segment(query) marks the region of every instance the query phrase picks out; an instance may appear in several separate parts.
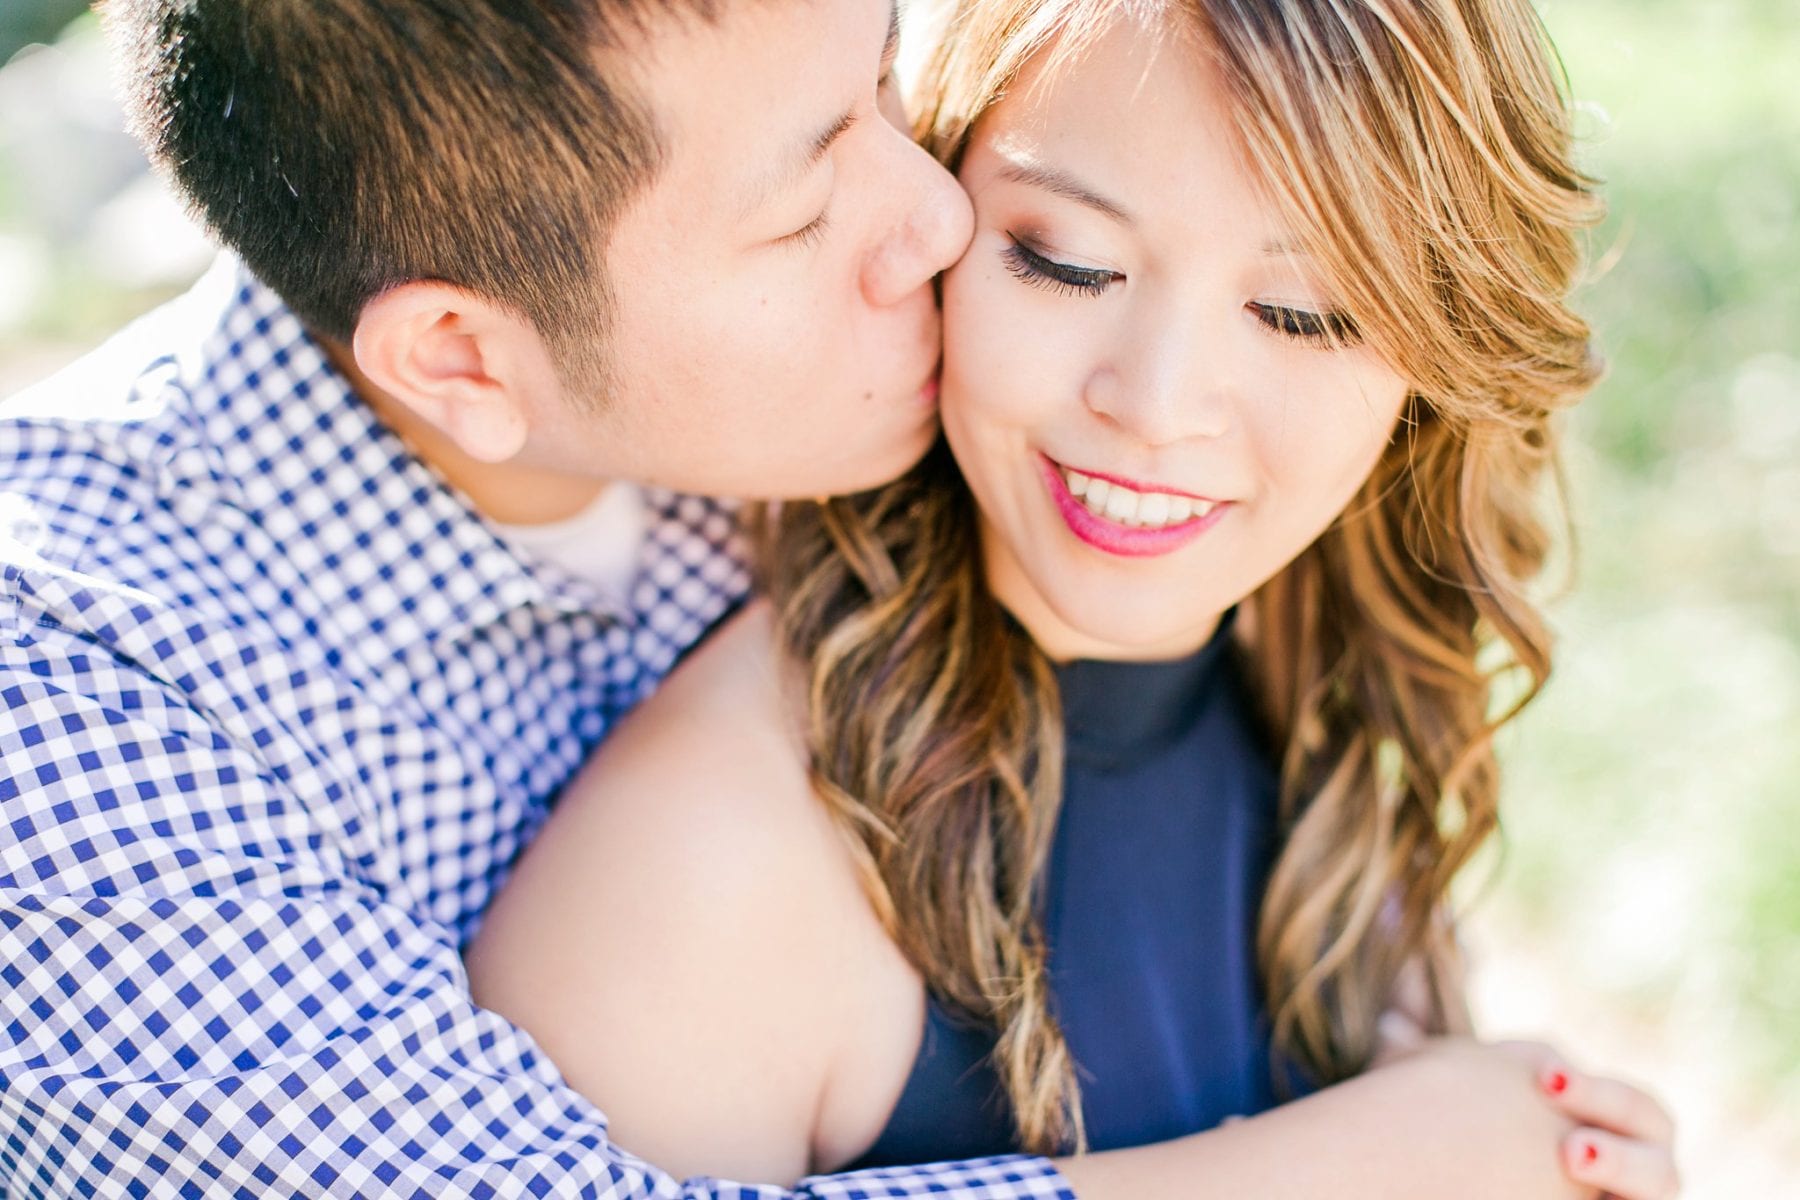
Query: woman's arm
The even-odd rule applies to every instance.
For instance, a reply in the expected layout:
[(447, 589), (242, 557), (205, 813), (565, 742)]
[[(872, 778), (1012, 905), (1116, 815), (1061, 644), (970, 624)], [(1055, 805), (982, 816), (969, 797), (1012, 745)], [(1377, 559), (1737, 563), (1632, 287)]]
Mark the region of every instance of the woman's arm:
[[(739, 644), (755, 634), (753, 609), (685, 665), (616, 735), (570, 788), (494, 904), (466, 957), (475, 999), (530, 1032), (569, 1082), (607, 1112), (616, 1142), (677, 1173), (786, 1183), (847, 1156), (831, 1152), (827, 1126), (846, 1105), (876, 1103), (875, 1130), (895, 1100), (833, 1089), (834, 1067), (866, 1059), (866, 1043), (877, 1028), (916, 1028), (922, 1014), (870, 1013), (884, 995), (917, 995), (917, 986), (870, 986), (898, 957), (879, 929), (806, 777), (801, 753), (772, 697), (771, 662)], [(1521, 1200), (1592, 1196), (1562, 1178), (1557, 1141), (1571, 1126), (1535, 1087), (1530, 1066), (1497, 1049), (1456, 1041), (1257, 1117), (1162, 1145), (1088, 1155), (1058, 1163), (1082, 1200), (1151, 1200), (1158, 1196), (1328, 1200), (1504, 1197)], [(903, 1082), (907, 1061), (883, 1069)]]
[(1462, 1040), (1445, 1040), (1400, 1061), (1247, 1120), (1160, 1145), (1059, 1160), (1057, 1164), (1082, 1200), (1365, 1200), (1574, 1200), (1595, 1195), (1595, 1189), (1573, 1183), (1564, 1173), (1557, 1146), (1574, 1124), (1552, 1108), (1537, 1086), (1533, 1065), (1505, 1049)]
[[(1578, 1070), (1546, 1047), (1510, 1041), (1502, 1044), (1534, 1066), (1535, 1080), (1553, 1106), (1575, 1125), (1562, 1139), (1558, 1153), (1565, 1175), (1618, 1200), (1665, 1200), (1680, 1193), (1680, 1177), (1674, 1154), (1675, 1123), (1656, 1096), (1626, 1081)], [(1404, 1059), (1442, 1040), (1427, 1033), (1433, 1009), (1429, 969), (1422, 958), (1415, 957), (1402, 969), (1380, 1021), (1374, 1067), (1379, 1068)], [(1467, 993), (1460, 974), (1446, 980), (1457, 1007), (1451, 1017), (1453, 1027), (1469, 1028), (1471, 1021), (1462, 997)], [(1458, 952), (1444, 969), (1459, 973), (1462, 959)]]

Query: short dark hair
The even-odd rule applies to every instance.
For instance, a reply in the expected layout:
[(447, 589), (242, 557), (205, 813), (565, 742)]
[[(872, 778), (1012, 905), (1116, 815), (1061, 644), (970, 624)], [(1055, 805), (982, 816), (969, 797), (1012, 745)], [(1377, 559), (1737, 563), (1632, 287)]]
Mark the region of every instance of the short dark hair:
[(662, 150), (648, 103), (627, 85), (621, 54), (659, 18), (680, 13), (716, 20), (715, 0), (108, 0), (103, 11), (117, 51), (133, 129), (205, 223), (315, 331), (347, 341), (366, 303), (397, 283), (430, 278), (466, 288), (516, 310), (543, 334), (567, 377), (599, 381), (609, 292), (600, 263), (604, 237), (626, 200), (654, 175)]

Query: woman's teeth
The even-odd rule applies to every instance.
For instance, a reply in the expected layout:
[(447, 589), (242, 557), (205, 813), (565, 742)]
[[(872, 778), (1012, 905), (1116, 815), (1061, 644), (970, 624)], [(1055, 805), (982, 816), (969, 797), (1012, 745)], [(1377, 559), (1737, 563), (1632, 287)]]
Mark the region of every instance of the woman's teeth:
[(1150, 528), (1168, 527), (1206, 516), (1216, 506), (1215, 502), (1158, 492), (1142, 493), (1063, 467), (1062, 474), (1069, 491), (1093, 514), (1122, 525)]

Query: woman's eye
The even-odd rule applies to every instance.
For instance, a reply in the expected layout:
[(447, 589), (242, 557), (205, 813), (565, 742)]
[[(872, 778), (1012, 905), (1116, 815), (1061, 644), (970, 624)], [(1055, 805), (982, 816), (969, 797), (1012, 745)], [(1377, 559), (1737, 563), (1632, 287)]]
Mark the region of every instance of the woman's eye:
[(1033, 250), (1014, 235), (1009, 235), (1009, 245), (1003, 254), (1008, 270), (1023, 283), (1062, 295), (1098, 295), (1108, 290), (1112, 285), (1125, 279), (1122, 274), (1108, 270), (1079, 267), (1054, 261)]
[(1346, 314), (1334, 311), (1318, 312), (1284, 306), (1252, 303), (1249, 307), (1261, 322), (1279, 335), (1318, 345), (1342, 345), (1353, 344), (1360, 340), (1360, 334), (1353, 320)]
[(776, 244), (787, 246), (797, 246), (803, 248), (810, 248), (822, 240), (828, 228), (828, 211), (821, 211), (819, 215), (807, 224), (794, 232), (777, 238)]

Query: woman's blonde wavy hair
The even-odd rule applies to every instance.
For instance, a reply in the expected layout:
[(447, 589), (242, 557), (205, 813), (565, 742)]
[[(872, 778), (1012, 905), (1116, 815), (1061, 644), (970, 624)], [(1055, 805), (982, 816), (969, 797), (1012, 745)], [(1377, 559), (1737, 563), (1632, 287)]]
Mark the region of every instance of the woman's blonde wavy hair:
[[(1555, 418), (1597, 379), (1588, 326), (1566, 306), (1580, 261), (1578, 232), (1598, 216), (1594, 185), (1572, 164), (1569, 108), (1547, 41), (1527, 0), (959, 0), (921, 87), (920, 138), (954, 170), (977, 123), (1039, 53), (1068, 64), (1114, 19), (1137, 19), (1187, 52), (1210, 55), (1233, 103), (1245, 155), (1367, 342), (1412, 385), (1401, 428), (1356, 497), (1328, 531), (1246, 601), (1247, 664), (1280, 765), (1282, 847), (1264, 898), (1256, 949), (1278, 1057), (1322, 1085), (1365, 1069), (1375, 1047), (1377, 1018), (1408, 960), (1425, 964), (1435, 1031), (1467, 1028), (1453, 930), (1445, 915), (1449, 884), (1498, 823), (1494, 732), (1536, 694), (1550, 671), (1549, 636), (1526, 591), (1551, 547), (1542, 484), (1555, 480)], [(863, 496), (782, 508), (767, 524), (766, 573), (786, 648), (805, 668), (808, 741), (815, 787), (842, 827), (878, 914), (942, 1003), (999, 1031), (994, 1062), (1014, 1107), (1022, 1145), (1040, 1153), (1085, 1147), (1075, 1066), (1052, 1011), (1036, 897), (1061, 797), (1063, 733), (1054, 677), (1043, 655), (985, 589), (973, 502), (942, 442), (906, 479)], [(1500, 674), (1521, 672), (1523, 699), (1492, 713)]]

